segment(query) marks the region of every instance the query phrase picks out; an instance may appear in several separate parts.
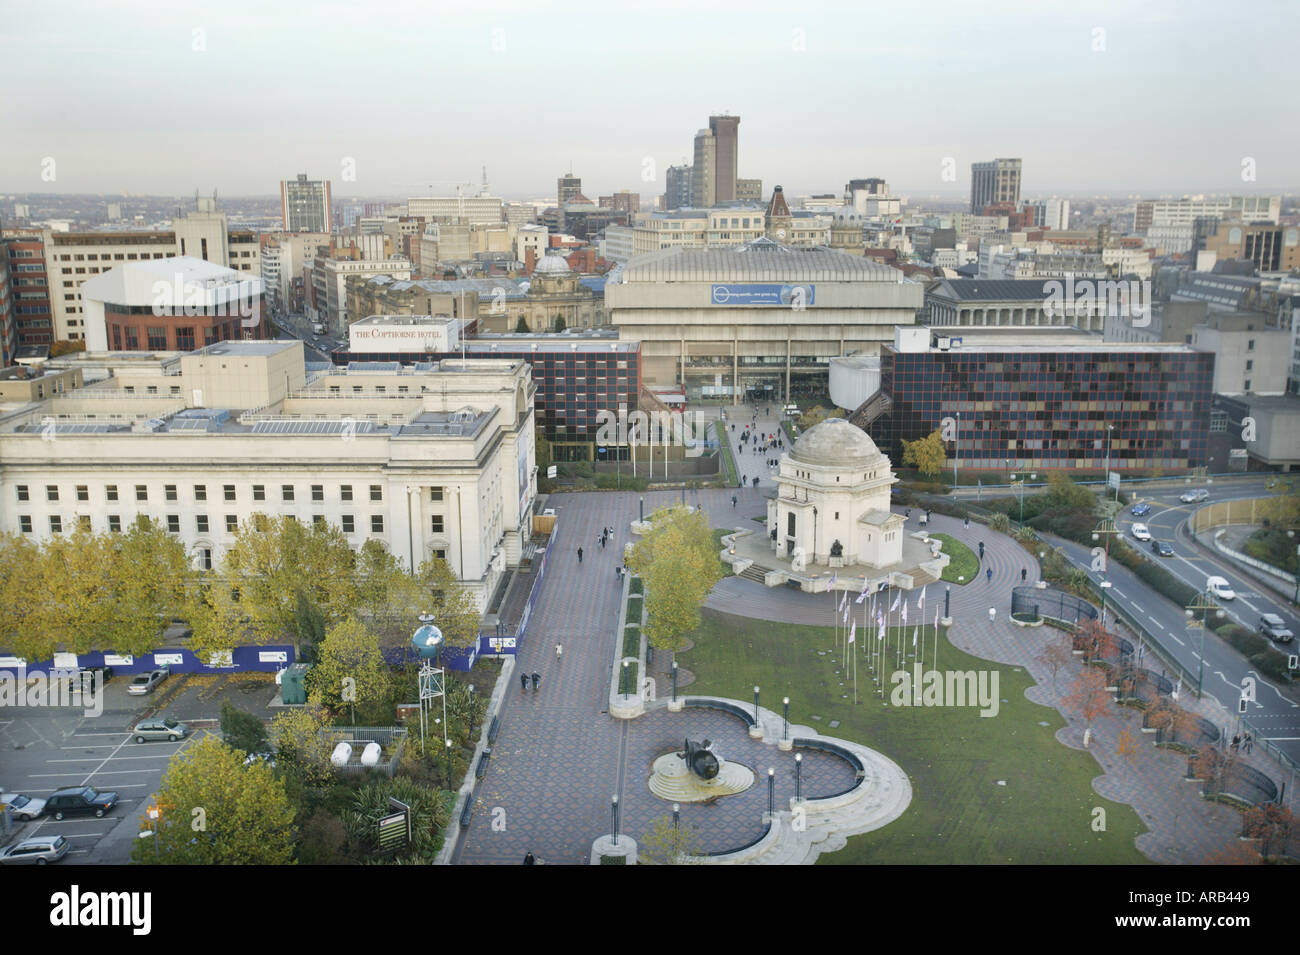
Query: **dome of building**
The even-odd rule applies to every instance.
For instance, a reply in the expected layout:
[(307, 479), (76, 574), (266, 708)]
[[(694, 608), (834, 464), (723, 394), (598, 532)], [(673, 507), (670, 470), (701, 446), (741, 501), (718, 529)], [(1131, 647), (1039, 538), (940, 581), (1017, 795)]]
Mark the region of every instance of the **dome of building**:
[(557, 254), (547, 253), (537, 263), (533, 272), (548, 275), (570, 274), (571, 270), (566, 260)]
[(882, 456), (873, 440), (862, 429), (842, 418), (828, 418), (807, 431), (796, 440), (790, 453), (793, 460), (805, 464), (837, 468), (854, 467), (877, 462)]

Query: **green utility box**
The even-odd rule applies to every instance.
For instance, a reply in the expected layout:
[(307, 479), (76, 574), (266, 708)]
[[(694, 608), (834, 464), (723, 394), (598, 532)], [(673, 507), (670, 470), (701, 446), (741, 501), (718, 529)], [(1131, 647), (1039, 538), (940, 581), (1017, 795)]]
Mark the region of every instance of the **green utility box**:
[(290, 666), (283, 672), (281, 680), (281, 700), (284, 705), (300, 705), (307, 703), (307, 693), (305, 685), (306, 675), (310, 668), (309, 664), (296, 663)]

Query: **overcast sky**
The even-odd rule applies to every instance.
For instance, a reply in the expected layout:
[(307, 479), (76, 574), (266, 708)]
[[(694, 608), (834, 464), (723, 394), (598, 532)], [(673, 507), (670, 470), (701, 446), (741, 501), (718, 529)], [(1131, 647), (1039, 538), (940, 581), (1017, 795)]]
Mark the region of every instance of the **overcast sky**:
[[(225, 195), (270, 194), (297, 171), (332, 180), (335, 196), (453, 194), (456, 182), (478, 182), (485, 164), (494, 194), (516, 197), (554, 195), (556, 177), (572, 168), (590, 198), (624, 187), (648, 195), (662, 191), (665, 168), (690, 157), (693, 136), (712, 112), (739, 115), (739, 174), (799, 193), (840, 191), (849, 177), (881, 176), (900, 194), (969, 193), (969, 163), (1004, 155), (1024, 158), (1024, 196), (1300, 190), (1295, 68), (1300, 2), (1025, 2), (825, 3), (791, 0), (519, 3), (341, 2), (21, 2), (0, 0), (0, 192), (185, 194), (215, 188)], [(1242, 181), (1246, 159), (1254, 160), (1255, 181)], [(948, 158), (957, 181), (942, 179)]]

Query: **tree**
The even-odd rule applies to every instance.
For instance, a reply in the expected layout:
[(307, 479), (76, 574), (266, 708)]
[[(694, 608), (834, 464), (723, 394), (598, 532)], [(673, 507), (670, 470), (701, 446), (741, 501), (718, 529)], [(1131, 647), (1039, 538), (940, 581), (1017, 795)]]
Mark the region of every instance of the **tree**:
[(828, 407), (819, 405), (811, 408), (802, 414), (797, 421), (798, 426), (801, 431), (805, 431), (830, 418), (847, 418), (848, 413), (836, 407)]
[(319, 649), (319, 660), (307, 675), (308, 698), (313, 703), (324, 707), (332, 713), (338, 713), (347, 705), (354, 714), (357, 703), (371, 705), (387, 702), (391, 697), (392, 671), (383, 658), (377, 636), (354, 618), (349, 618), (329, 631)]
[(1090, 728), (1093, 720), (1103, 712), (1112, 699), (1107, 689), (1107, 679), (1103, 672), (1091, 667), (1084, 667), (1072, 683), (1071, 692), (1065, 701), (1085, 719), (1085, 727)]
[(1296, 820), (1289, 808), (1270, 802), (1255, 806), (1246, 812), (1243, 822), (1243, 831), (1247, 837), (1259, 840), (1259, 853), (1266, 859), (1275, 855), (1287, 855), (1291, 841), (1296, 833)]
[(1121, 651), (1118, 636), (1105, 628), (1099, 620), (1091, 619), (1082, 623), (1074, 639), (1075, 648), (1084, 651), (1085, 661), (1090, 664), (1099, 660), (1104, 661), (1117, 660)]
[(1191, 776), (1205, 783), (1205, 790), (1212, 795), (1222, 792), (1236, 759), (1235, 754), (1221, 752), (1214, 744), (1207, 744), (1189, 759), (1189, 768)]
[(904, 465), (915, 466), (922, 475), (937, 476), (943, 468), (946, 458), (946, 452), (940, 430), (936, 430), (925, 437), (912, 441), (903, 441), (904, 452), (903, 461)]
[(320, 610), (306, 593), (299, 590), (295, 615), (297, 627), (296, 637), (300, 652), (299, 657), (300, 662), (315, 664), (318, 658), (319, 646), (325, 638), (325, 620)]
[(645, 632), (652, 646), (658, 649), (676, 650), (685, 645), (686, 635), (698, 628), (700, 621), (699, 609), (704, 599), (721, 578), (721, 570), (712, 533), (703, 512), (679, 506), (659, 508), (651, 517), (651, 529), (635, 546), (628, 560), (628, 567), (641, 576), (644, 582), (648, 617)]
[(1073, 510), (1084, 510), (1091, 514), (1096, 506), (1096, 497), (1093, 491), (1074, 482), (1066, 471), (1054, 471), (1049, 474), (1047, 497), (1049, 507)]
[(553, 330), (558, 333), (565, 331), (567, 324), (563, 315), (557, 315), (554, 321)]
[(269, 737), (276, 753), (277, 767), (284, 767), (307, 786), (321, 786), (332, 778), (332, 769), (329, 759), (340, 735), (330, 731), (327, 724), (328, 715), (321, 707), (311, 704), (273, 717)]
[(237, 588), (224, 578), (213, 576), (204, 578), (191, 588), (187, 598), (184, 616), (191, 630), (190, 647), (197, 655), (232, 649), (241, 644), (259, 642), (262, 636), (253, 630), (239, 598)]
[(1059, 639), (1054, 639), (1050, 642), (1037, 654), (1036, 659), (1051, 673), (1052, 681), (1052, 694), (1056, 695), (1056, 684), (1058, 673), (1072, 661), (1073, 656), (1069, 646), (1069, 638), (1062, 634)]
[(515, 330), (516, 333), (529, 333), (531, 330), (525, 316), (521, 314), (518, 319)]
[(220, 727), (224, 742), (234, 748), (247, 753), (265, 752), (267, 748), (267, 729), (262, 720), (255, 715), (237, 708), (226, 699), (222, 704), (220, 714)]
[(293, 862), (293, 823), (296, 811), (287, 796), (284, 784), (266, 764), (256, 761), (245, 767), (244, 754), (210, 736), (173, 756), (154, 800), (162, 815), (150, 827), (156, 832), (151, 841), (137, 839), (132, 852), (133, 861), (144, 864), (214, 865), (284, 865)]
[(678, 865), (689, 864), (693, 858), (703, 855), (702, 841), (693, 827), (686, 825), (675, 826), (670, 816), (660, 816), (655, 818), (649, 831), (643, 834), (640, 844), (638, 860), (642, 862), (655, 865)]
[(189, 601), (190, 582), (196, 574), (183, 544), (159, 523), (145, 516), (139, 516), (124, 534), (106, 534), (105, 543), (110, 562), (102, 570), (115, 597), (113, 612), (105, 629), (99, 637), (102, 647), (133, 655), (143, 654), (157, 648), (168, 621), (183, 618)]
[(18, 657), (33, 661), (48, 659), (52, 656), (54, 644), (42, 618), (47, 611), (50, 597), (35, 583), (41, 577), (40, 567), (43, 557), (42, 550), (25, 535), (1, 534), (0, 539), (0, 606), (5, 609), (0, 615), (0, 644)]

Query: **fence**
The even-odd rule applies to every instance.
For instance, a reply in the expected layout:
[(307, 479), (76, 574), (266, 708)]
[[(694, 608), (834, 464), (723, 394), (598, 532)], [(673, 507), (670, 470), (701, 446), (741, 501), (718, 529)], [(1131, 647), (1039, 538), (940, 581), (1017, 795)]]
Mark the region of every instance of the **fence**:
[[(352, 751), (347, 765), (334, 767), (340, 772), (353, 774), (369, 771), (383, 772), (391, 778), (395, 774), (404, 747), (407, 731), (404, 727), (332, 727), (322, 731), (333, 739), (336, 747), (339, 741), (351, 744)], [(378, 743), (387, 758), (373, 766), (363, 766), (360, 760), (366, 744), (371, 742)]]
[(1032, 586), (1013, 587), (1011, 610), (1012, 614), (1032, 614), (1076, 626), (1085, 621), (1098, 619), (1098, 609), (1082, 598), (1054, 588), (1039, 588)]

